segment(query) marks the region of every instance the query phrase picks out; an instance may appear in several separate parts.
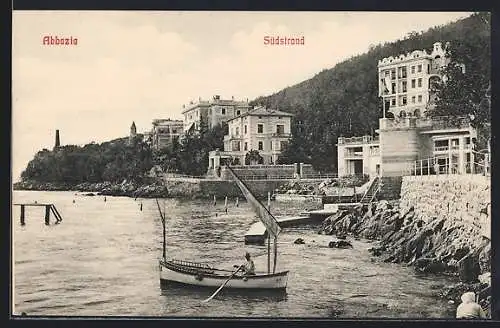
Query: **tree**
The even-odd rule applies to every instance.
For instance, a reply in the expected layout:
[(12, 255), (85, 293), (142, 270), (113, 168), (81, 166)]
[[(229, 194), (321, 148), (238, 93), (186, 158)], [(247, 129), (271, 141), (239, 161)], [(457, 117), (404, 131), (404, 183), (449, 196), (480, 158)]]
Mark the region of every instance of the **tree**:
[[(431, 86), (431, 90), (435, 95), (435, 106), (427, 114), (432, 117), (441, 116), (447, 116), (449, 121), (456, 121), (460, 117), (468, 117), (473, 127), (477, 129), (478, 133), (478, 147), (485, 148), (490, 137), (491, 107), (490, 97), (491, 85), (489, 66), (479, 68), (477, 64), (471, 63), (471, 59), (477, 51), (473, 46), (461, 44), (455, 49), (449, 48), (447, 54), (450, 58), (450, 62), (441, 72), (443, 78), (435, 81)], [(469, 62), (470, 69), (462, 63)]]
[(248, 165), (262, 164), (263, 162), (263, 158), (257, 150), (250, 150), (245, 156), (245, 164)]

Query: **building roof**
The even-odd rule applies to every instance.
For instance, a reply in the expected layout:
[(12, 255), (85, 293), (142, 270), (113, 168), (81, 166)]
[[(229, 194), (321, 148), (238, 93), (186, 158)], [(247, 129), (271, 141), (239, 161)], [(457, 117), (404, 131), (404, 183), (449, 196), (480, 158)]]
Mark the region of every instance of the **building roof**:
[(246, 116), (285, 116), (290, 117), (294, 116), (293, 114), (273, 109), (269, 109), (265, 107), (261, 106), (260, 106), (243, 113), (240, 115), (233, 118), (234, 119)]
[(183, 121), (181, 120), (163, 119), (153, 119), (152, 124), (155, 125), (166, 125), (179, 124), (179, 125), (183, 124)]
[(183, 109), (181, 113), (183, 114), (199, 107), (209, 107), (213, 105), (227, 105), (243, 107), (249, 107), (248, 102), (249, 101), (230, 99), (221, 99), (220, 96), (216, 95), (210, 100), (202, 100), (201, 98), (197, 101), (190, 102), (188, 105), (184, 105)]

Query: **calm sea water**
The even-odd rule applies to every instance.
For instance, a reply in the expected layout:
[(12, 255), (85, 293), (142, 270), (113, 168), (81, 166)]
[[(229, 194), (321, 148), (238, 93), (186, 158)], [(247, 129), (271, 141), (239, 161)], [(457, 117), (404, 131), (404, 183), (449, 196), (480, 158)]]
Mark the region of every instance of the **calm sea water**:
[[(160, 288), (158, 260), (161, 256), (162, 227), (155, 201), (150, 199), (137, 199), (122, 197), (92, 197), (72, 192), (49, 192), (15, 191), (13, 202), (53, 202), (64, 218), (60, 225), (44, 226), (44, 208), (28, 208), (26, 212), (26, 226), (19, 225), (19, 207), (13, 207), (13, 301), (15, 313), (25, 312), (29, 315), (108, 316), (258, 317), (423, 318), (452, 317), (454, 309), (444, 301), (434, 297), (433, 285), (451, 283), (447, 278), (432, 276), (423, 277), (414, 275), (411, 269), (400, 265), (374, 262), (367, 250), (372, 245), (365, 241), (352, 241), (354, 249), (331, 249), (327, 247), (331, 237), (316, 234), (317, 227), (284, 228), (279, 240), (278, 269), (290, 270), (286, 297), (222, 295), (205, 304), (200, 303), (212, 292)], [(244, 246), (244, 233), (256, 219), (248, 204), (241, 202), (237, 209), (231, 202), (228, 214), (222, 213), (223, 201), (215, 207), (208, 201), (183, 201), (167, 199), (164, 203), (167, 216), (167, 255), (179, 259), (200, 261), (230, 269), (232, 265), (242, 263), (245, 250), (253, 254), (257, 270), (267, 270), (266, 246)], [(274, 214), (292, 215), (305, 210), (304, 205), (272, 204)], [(299, 237), (305, 239), (306, 245), (296, 245), (292, 242)]]

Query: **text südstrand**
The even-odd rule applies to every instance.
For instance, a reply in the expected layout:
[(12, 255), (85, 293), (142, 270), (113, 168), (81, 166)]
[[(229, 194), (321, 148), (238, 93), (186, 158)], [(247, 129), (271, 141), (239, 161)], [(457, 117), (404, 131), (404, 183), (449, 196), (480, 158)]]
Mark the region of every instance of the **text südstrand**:
[(304, 45), (305, 43), (305, 38), (304, 36), (300, 37), (286, 37), (274, 36), (276, 37), (268, 36), (264, 36), (264, 45)]
[(78, 39), (74, 37), (68, 37), (48, 36), (44, 36), (42, 40), (42, 44), (45, 45), (78, 45)]

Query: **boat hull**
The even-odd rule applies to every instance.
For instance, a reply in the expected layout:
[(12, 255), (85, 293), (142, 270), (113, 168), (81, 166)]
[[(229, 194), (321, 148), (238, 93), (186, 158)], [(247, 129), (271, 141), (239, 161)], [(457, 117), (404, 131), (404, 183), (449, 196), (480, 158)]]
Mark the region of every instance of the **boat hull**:
[[(231, 276), (231, 272), (223, 273), (218, 273), (222, 270), (214, 270), (200, 269), (180, 266), (168, 261), (160, 261), (160, 280), (162, 284), (167, 285), (171, 284), (179, 286), (184, 285), (189, 287), (206, 288), (218, 288)], [(284, 271), (273, 274), (260, 274), (249, 276), (235, 275), (228, 281), (224, 288), (228, 289), (249, 290), (285, 290), (287, 285), (288, 271)]]

